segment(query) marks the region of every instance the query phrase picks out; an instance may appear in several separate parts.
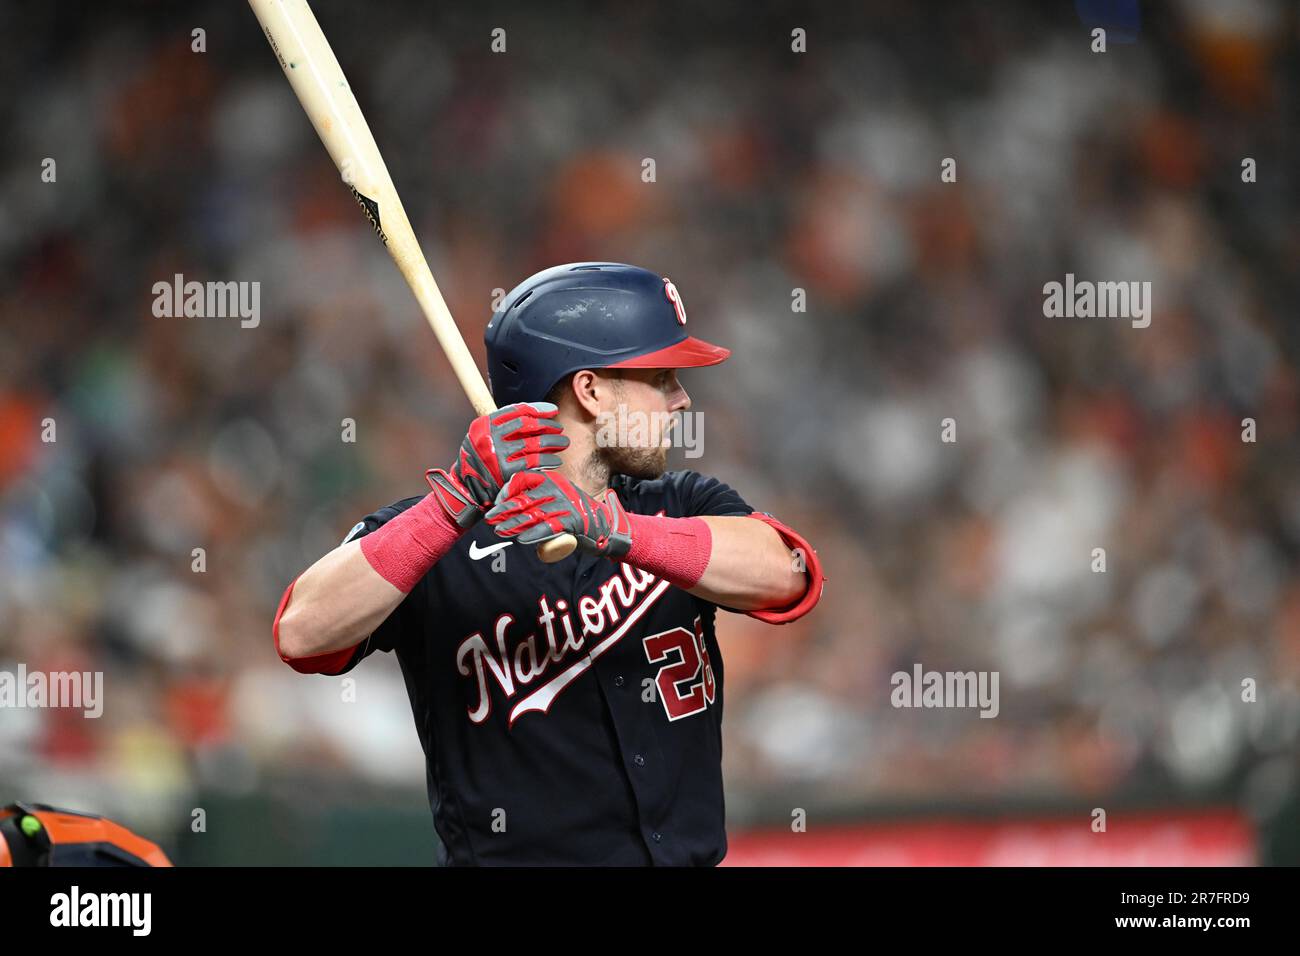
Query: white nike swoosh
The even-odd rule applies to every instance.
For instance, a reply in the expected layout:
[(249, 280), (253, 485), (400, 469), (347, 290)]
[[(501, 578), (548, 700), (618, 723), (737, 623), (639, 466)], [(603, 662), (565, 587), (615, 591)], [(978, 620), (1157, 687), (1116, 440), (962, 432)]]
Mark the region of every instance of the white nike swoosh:
[(513, 542), (508, 541), (481, 548), (477, 542), (472, 542), (469, 549), (469, 555), (472, 560), (477, 560), (494, 553), (511, 545)]

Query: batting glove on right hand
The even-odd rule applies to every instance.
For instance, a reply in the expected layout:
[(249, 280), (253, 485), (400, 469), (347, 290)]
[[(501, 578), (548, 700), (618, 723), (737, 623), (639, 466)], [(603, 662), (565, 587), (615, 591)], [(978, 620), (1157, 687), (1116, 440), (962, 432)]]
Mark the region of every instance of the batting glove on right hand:
[(494, 507), (487, 512), (486, 519), (499, 537), (532, 546), (565, 533), (575, 535), (579, 549), (590, 554), (619, 559), (627, 554), (632, 544), (631, 530), (627, 514), (614, 491), (610, 488), (601, 499), (593, 498), (562, 475), (529, 470), (515, 475), (507, 482)]
[(569, 445), (569, 440), (554, 420), (558, 412), (557, 406), (544, 402), (511, 404), (474, 419), (462, 444), (458, 458), (450, 469), (428, 469), (426, 478), (444, 508), (460, 527), (467, 528), (476, 523), (493, 504), (500, 491), (512, 476), (527, 469), (545, 470), (558, 467), (561, 463), (558, 453)]

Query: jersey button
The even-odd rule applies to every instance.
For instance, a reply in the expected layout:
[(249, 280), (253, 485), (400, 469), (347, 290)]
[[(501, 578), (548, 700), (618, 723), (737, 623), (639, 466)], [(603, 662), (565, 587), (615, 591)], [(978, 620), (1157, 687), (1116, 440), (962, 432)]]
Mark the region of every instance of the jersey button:
[(625, 683), (625, 678), (621, 675), (619, 675), (614, 678), (614, 685), (619, 688), (623, 687)]
[(646, 762), (644, 757), (640, 754), (636, 754), (633, 758), (633, 763), (638, 767), (643, 767)]
[(652, 838), (654, 842), (658, 843), (662, 842), (662, 834), (658, 832), (652, 833)]

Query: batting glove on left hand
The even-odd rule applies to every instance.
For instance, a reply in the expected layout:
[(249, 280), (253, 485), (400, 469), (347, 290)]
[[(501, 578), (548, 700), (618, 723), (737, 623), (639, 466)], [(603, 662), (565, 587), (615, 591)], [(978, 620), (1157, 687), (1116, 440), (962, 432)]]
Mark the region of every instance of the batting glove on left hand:
[(555, 420), (558, 410), (554, 404), (543, 402), (511, 404), (474, 419), (462, 443), (457, 460), (449, 470), (429, 469), (425, 476), (447, 511), (462, 529), (473, 525), (493, 503), (510, 477), (527, 469), (552, 469), (562, 464), (557, 454), (570, 444)]

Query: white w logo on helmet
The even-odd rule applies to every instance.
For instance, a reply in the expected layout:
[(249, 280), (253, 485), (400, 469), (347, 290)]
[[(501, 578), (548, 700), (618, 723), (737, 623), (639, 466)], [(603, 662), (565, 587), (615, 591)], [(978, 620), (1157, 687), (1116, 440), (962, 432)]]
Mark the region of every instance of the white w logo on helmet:
[(673, 304), (679, 325), (685, 326), (687, 321), (684, 306), (681, 300), (680, 295), (675, 285), (667, 276), (663, 277), (665, 294), (669, 301)]

